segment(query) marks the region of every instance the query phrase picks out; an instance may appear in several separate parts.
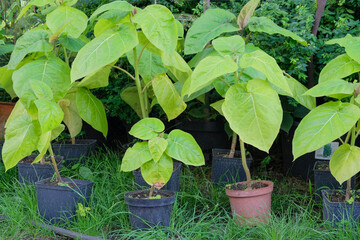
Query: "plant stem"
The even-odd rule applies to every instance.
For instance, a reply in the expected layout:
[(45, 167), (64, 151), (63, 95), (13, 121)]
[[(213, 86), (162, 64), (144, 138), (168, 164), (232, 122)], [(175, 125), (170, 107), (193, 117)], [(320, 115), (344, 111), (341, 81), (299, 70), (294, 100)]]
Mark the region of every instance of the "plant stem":
[(51, 145), (50, 143), (49, 148), (50, 155), (52, 162), (52, 163), (54, 167), (54, 169), (56, 173), (58, 180), (58, 182), (63, 183), (63, 181), (60, 174), (59, 170), (58, 170), (56, 161), (54, 155)]
[(40, 164), (44, 165), (45, 163), (45, 155), (41, 158), (40, 163)]
[(136, 46), (133, 50), (134, 59), (135, 77), (135, 82), (138, 92), (140, 104), (142, 114), (142, 118), (146, 118), (147, 116), (145, 108), (145, 104), (144, 97), (142, 93), (142, 88), (139, 75), (138, 66), (137, 55)]
[(251, 184), (251, 175), (249, 169), (247, 165), (246, 158), (246, 151), (244, 143), (239, 136), (240, 146), (242, 161), (242, 165), (246, 174), (247, 181), (246, 182), (248, 190), (250, 190), (252, 189)]
[(64, 54), (64, 58), (67, 65), (70, 66), (69, 64), (69, 60), (67, 55), (67, 51), (65, 47), (63, 47)]
[(136, 81), (135, 77), (127, 71), (124, 69), (114, 65), (112, 65), (110, 66), (124, 72), (125, 73), (134, 80)]
[(349, 200), (350, 198), (351, 183), (351, 178), (347, 180), (347, 184), (345, 198), (345, 202)]
[(236, 145), (237, 139), (237, 134), (234, 132), (233, 131), (232, 142), (230, 152), (228, 157), (230, 158), (234, 158)]
[(71, 143), (73, 144), (77, 144), (76, 143), (75, 137), (72, 137), (71, 139)]
[(150, 198), (153, 194), (154, 188), (154, 183), (151, 187), (148, 198), (149, 200)]
[[(244, 70), (244, 68), (242, 68), (242, 69), (237, 77), (237, 81), (239, 81), (241, 77)], [(237, 82), (236, 81), (236, 83), (237, 83)]]
[(222, 81), (224, 83), (229, 87), (230, 87), (232, 86), (223, 79), (224, 78), (218, 77), (218, 79)]

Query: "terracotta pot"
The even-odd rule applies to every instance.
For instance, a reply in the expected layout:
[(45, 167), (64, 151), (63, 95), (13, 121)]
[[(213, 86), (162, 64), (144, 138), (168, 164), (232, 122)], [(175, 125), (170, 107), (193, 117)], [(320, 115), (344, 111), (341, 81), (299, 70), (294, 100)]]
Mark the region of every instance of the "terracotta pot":
[[(248, 190), (234, 190), (226, 189), (226, 193), (229, 198), (232, 212), (233, 212), (237, 219), (237, 223), (241, 225), (255, 225), (259, 222), (267, 223), (270, 215), (271, 209), (271, 194), (273, 190), (273, 182), (269, 181), (253, 181), (256, 182), (260, 182), (268, 186), (258, 189)], [(246, 184), (245, 180), (244, 182), (239, 182)]]
[(15, 105), (15, 103), (4, 102), (0, 102), (0, 136), (0, 140), (3, 139), (4, 133), (4, 127), (5, 123), (12, 111)]

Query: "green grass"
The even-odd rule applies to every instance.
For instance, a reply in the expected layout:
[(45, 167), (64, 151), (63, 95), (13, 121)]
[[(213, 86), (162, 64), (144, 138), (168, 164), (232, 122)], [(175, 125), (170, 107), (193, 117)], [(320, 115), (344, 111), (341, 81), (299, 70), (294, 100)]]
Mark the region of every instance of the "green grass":
[[(174, 205), (170, 226), (164, 230), (155, 228), (145, 231), (133, 231), (130, 226), (127, 207), (124, 201), (124, 194), (129, 191), (136, 190), (132, 174), (120, 172), (121, 155), (116, 153), (109, 151), (105, 152), (100, 152), (89, 160), (84, 166), (92, 170), (94, 182), (93, 192), (89, 204), (90, 210), (86, 212), (86, 216), (75, 215), (75, 221), (66, 223), (62, 226), (71, 230), (94, 236), (110, 239), (275, 239), (358, 239), (358, 233), (355, 227), (345, 226), (335, 228), (323, 223), (321, 213), (321, 205), (314, 203), (309, 184), (294, 178), (286, 177), (274, 171), (254, 171), (254, 179), (259, 178), (273, 180), (275, 184), (272, 200), (272, 214), (269, 224), (250, 227), (236, 225), (231, 214), (229, 202), (223, 188), (214, 186), (210, 180), (210, 167), (191, 167), (183, 166), (181, 182), (181, 191), (177, 195), (177, 199)], [(29, 221), (43, 222), (37, 213), (36, 194), (34, 186), (21, 186), (16, 179), (16, 169), (5, 173), (3, 167), (0, 162), (0, 215), (5, 215), (10, 218), (0, 220), (0, 239), (60, 239), (54, 233), (33, 226)], [(83, 179), (80, 173), (80, 167), (73, 169), (62, 168), (62, 175), (71, 178)]]

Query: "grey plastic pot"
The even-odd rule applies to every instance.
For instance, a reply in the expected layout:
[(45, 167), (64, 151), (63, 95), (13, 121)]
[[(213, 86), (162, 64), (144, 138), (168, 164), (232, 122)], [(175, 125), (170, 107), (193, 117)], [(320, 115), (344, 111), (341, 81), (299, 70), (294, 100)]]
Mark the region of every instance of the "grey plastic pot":
[(53, 150), (55, 154), (56, 155), (63, 156), (64, 158), (64, 165), (67, 166), (73, 165), (79, 162), (80, 158), (82, 162), (85, 162), (86, 160), (95, 149), (97, 140), (91, 139), (77, 139), (75, 144), (65, 144), (58, 142), (53, 144)]
[(173, 204), (175, 201), (175, 193), (171, 191), (164, 190), (158, 191), (169, 196), (167, 197), (163, 197), (160, 199), (150, 199), (136, 198), (132, 196), (143, 192), (147, 192), (150, 190), (137, 190), (125, 194), (125, 202), (128, 206), (130, 215), (130, 222), (134, 229), (143, 229), (150, 228), (156, 226), (160, 227), (162, 226), (166, 227), (169, 226), (170, 220)]
[(67, 186), (51, 185), (46, 183), (50, 182), (50, 178), (41, 180), (35, 183), (37, 196), (38, 209), (41, 216), (45, 219), (53, 223), (58, 222), (62, 222), (66, 219), (71, 219), (75, 213), (79, 203), (86, 205), (91, 195), (92, 190), (93, 182), (84, 180), (71, 179), (67, 178), (63, 178), (64, 182), (68, 183), (72, 183), (77, 186), (71, 188)]
[[(36, 164), (24, 163), (20, 162), (17, 164), (18, 168), (18, 179), (20, 183), (30, 184), (34, 184), (36, 182), (46, 178), (50, 178), (54, 175), (55, 171), (53, 165), (51, 164), (44, 164), (34, 163)], [(55, 156), (55, 159), (58, 164), (57, 165), (57, 166), (59, 170), (63, 167), (62, 166), (63, 157), (59, 156)], [(34, 159), (38, 156), (36, 155), (30, 155), (29, 157), (30, 157)]]

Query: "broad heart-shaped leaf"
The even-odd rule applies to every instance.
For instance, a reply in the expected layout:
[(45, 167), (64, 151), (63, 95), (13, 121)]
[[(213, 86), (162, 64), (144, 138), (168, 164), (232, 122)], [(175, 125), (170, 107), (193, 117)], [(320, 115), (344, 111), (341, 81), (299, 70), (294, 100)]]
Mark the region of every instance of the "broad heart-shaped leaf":
[(38, 119), (41, 127), (42, 133), (45, 133), (54, 129), (58, 127), (61, 123), (63, 119), (64, 115), (64, 114), (62, 110), (58, 104), (54, 101), (49, 100), (45, 99), (38, 99), (34, 101), (34, 102), (38, 110)]
[(89, 89), (92, 89), (104, 87), (108, 86), (109, 82), (109, 77), (111, 70), (111, 66), (106, 66), (88, 75), (79, 82), (78, 87), (85, 87)]
[[(145, 49), (144, 50), (141, 56), (140, 61), (138, 64), (138, 70), (145, 83), (146, 83), (152, 80), (157, 74), (162, 73), (167, 71), (167, 70), (163, 65), (161, 58), (153, 53)], [(133, 51), (129, 51), (127, 54), (128, 61), (134, 66), (134, 56)], [(143, 46), (139, 44), (136, 48), (137, 52), (137, 59), (143, 48)]]
[(78, 38), (74, 38), (67, 36), (61, 35), (58, 39), (61, 44), (62, 45), (67, 49), (73, 52), (78, 52), (84, 45), (85, 47), (86, 42)]
[(237, 21), (238, 24), (241, 29), (244, 29), (252, 16), (254, 12), (260, 1), (261, 0), (251, 0), (245, 4), (241, 10), (238, 16)]
[(147, 142), (136, 142), (133, 147), (127, 149), (124, 156), (122, 160), (121, 169), (121, 171), (128, 172), (135, 170), (139, 168), (145, 163), (153, 159), (152, 158), (152, 157), (149, 150)]
[(99, 19), (99, 20), (94, 27), (94, 33), (95, 37), (98, 37), (103, 33), (110, 29), (114, 29), (115, 30), (117, 25), (113, 22), (109, 20), (105, 19)]
[(330, 160), (330, 164), (329, 165), (331, 173), (339, 183), (340, 184), (341, 184), (355, 175), (360, 171), (360, 163), (359, 159), (360, 153), (360, 148), (356, 146), (352, 146), (348, 144), (343, 144), (334, 152)]
[(141, 168), (141, 173), (144, 179), (149, 185), (153, 185), (154, 184), (157, 189), (159, 189), (163, 187), (169, 180), (172, 174), (173, 170), (173, 161), (170, 157), (165, 154), (164, 153), (158, 162), (153, 161), (149, 161), (142, 165)]
[(243, 68), (251, 67), (260, 71), (265, 74), (269, 82), (270, 82), (285, 92), (290, 96), (292, 96), (292, 92), (289, 87), (288, 83), (283, 75), (282, 71), (276, 62), (275, 59), (261, 50), (257, 50), (252, 52), (244, 54), (241, 59), (239, 64)]
[(31, 83), (30, 84), (31, 88), (34, 93), (36, 97), (40, 99), (41, 98), (49, 100), (52, 100), (53, 98), (53, 94), (51, 88), (45, 83), (37, 80), (33, 80), (29, 82)]
[(110, 11), (114, 11), (114, 9), (117, 13), (117, 15), (125, 16), (129, 13), (134, 10), (134, 7), (132, 5), (125, 1), (114, 1), (107, 4), (102, 5), (90, 16), (90, 20), (91, 22), (99, 15), (105, 12)]
[(37, 163), (37, 162), (41, 161), (41, 160), (46, 153), (50, 145), (51, 139), (51, 131), (50, 131), (43, 133), (40, 135), (38, 144), (37, 149), (39, 151), (39, 155), (37, 156), (33, 162), (33, 163)]
[(356, 72), (360, 72), (360, 63), (359, 63), (355, 61), (346, 54), (342, 54), (329, 62), (325, 66), (320, 73), (319, 78), (319, 83), (325, 82), (331, 80), (344, 78)]
[(228, 11), (221, 9), (208, 9), (205, 13), (200, 16), (197, 20), (195, 20), (191, 27), (188, 31), (186, 36), (185, 41), (184, 51), (186, 55), (193, 54), (200, 52), (206, 45), (210, 41), (223, 33), (234, 32), (239, 30), (235, 23), (236, 19), (235, 15)]
[(165, 130), (165, 127), (163, 123), (159, 119), (155, 118), (144, 118), (139, 121), (133, 125), (129, 132), (129, 134), (137, 138), (144, 140), (148, 140), (156, 137), (160, 135), (159, 134)]
[(281, 35), (289, 37), (303, 45), (306, 46), (308, 45), (306, 41), (294, 33), (286, 29), (282, 28), (277, 25), (271, 20), (269, 18), (263, 17), (251, 17), (248, 23), (249, 30), (253, 32), (264, 32), (272, 35), (273, 34), (281, 34)]
[(8, 128), (9, 123), (10, 123), (20, 116), (26, 114), (28, 114), (27, 111), (21, 102), (22, 101), (17, 101), (9, 117), (8, 118), (4, 127), (7, 128)]
[(142, 11), (137, 13), (132, 20), (140, 26), (142, 31), (149, 41), (155, 46), (163, 51), (169, 52), (173, 52), (176, 48), (178, 35), (177, 34), (177, 25), (174, 17), (169, 9), (164, 6), (160, 5), (149, 5)]
[(108, 127), (107, 120), (104, 107), (101, 101), (94, 96), (87, 88), (79, 88), (76, 94), (76, 104), (79, 114), (83, 120), (89, 124), (95, 129), (103, 133), (104, 137), (107, 137)]
[(225, 100), (223, 99), (221, 100), (220, 100), (216, 102), (211, 104), (210, 106), (216, 110), (220, 115), (224, 116), (224, 114), (222, 110), (222, 106)]
[(72, 65), (71, 74), (71, 81), (73, 82), (78, 79), (90, 74), (99, 69), (115, 61), (125, 53), (129, 51), (135, 47), (138, 43), (136, 30), (133, 24), (125, 23), (120, 25), (120, 30), (115, 32), (110, 30), (89, 42), (79, 51)]
[(7, 170), (15, 166), (19, 161), (28, 156), (37, 149), (39, 139), (40, 131), (36, 126), (32, 120), (31, 116), (25, 113), (20, 115), (15, 119), (8, 123), (5, 136), (5, 141), (2, 150), (2, 155), (4, 163), (6, 170)]
[(44, 30), (31, 30), (29, 31), (28, 31), (22, 36), (18, 39), (13, 52), (12, 52), (10, 60), (8, 64), (8, 69), (15, 69), (16, 67), (27, 54), (37, 52), (42, 52), (46, 53), (51, 51), (53, 49), (52, 45), (48, 42), (48, 40), (50, 33)]
[(236, 36), (225, 37), (221, 37), (216, 39), (212, 41), (212, 43), (216, 51), (222, 55), (222, 56), (229, 55), (233, 57), (242, 54), (245, 50), (245, 42), (242, 37), (238, 36), (240, 35), (234, 35)]
[(32, 101), (36, 99), (35, 95), (31, 88), (30, 82), (34, 80), (40, 81), (48, 85), (52, 89), (53, 95), (54, 100), (57, 101), (64, 97), (66, 93), (70, 88), (70, 69), (67, 64), (57, 57), (51, 55), (48, 59), (44, 58), (39, 59), (31, 62), (25, 65), (13, 73), (13, 86), (15, 91), (17, 95), (24, 104), (26, 108), (29, 108)]
[(63, 121), (66, 125), (72, 138), (76, 137), (80, 132), (82, 128), (82, 120), (79, 114), (76, 104), (76, 91), (72, 92), (70, 92), (62, 99), (58, 102), (59, 105), (62, 109), (64, 113), (64, 117)]
[(142, 115), (140, 102), (137, 88), (134, 85), (133, 87), (129, 87), (123, 90), (120, 94), (121, 99), (125, 102), (136, 112), (140, 119), (141, 117), (142, 119)]
[(321, 105), (312, 110), (300, 123), (295, 132), (293, 142), (293, 154), (295, 159), (306, 153), (314, 151), (334, 140), (340, 137), (350, 130), (360, 118), (360, 109), (355, 105), (348, 103), (343, 103), (338, 101), (336, 102), (329, 102)]
[(185, 103), (176, 90), (172, 82), (165, 73), (161, 73), (163, 74), (158, 74), (154, 79), (152, 83), (153, 89), (158, 102), (166, 114), (169, 121), (176, 118), (178, 116), (186, 109), (186, 105)]
[(183, 83), (188, 79), (192, 72), (191, 68), (189, 66), (183, 58), (175, 51), (174, 51), (170, 53), (166, 52), (162, 52), (161, 57), (163, 63), (166, 68), (170, 70), (171, 73), (175, 76), (177, 80)]
[(226, 119), (229, 123), (232, 130), (237, 133), (244, 142), (254, 146), (263, 151), (268, 152), (278, 134), (282, 120), (283, 114), (280, 101), (277, 93), (270, 86), (266, 81), (259, 79), (254, 79), (245, 84), (246, 83), (234, 85), (227, 91), (223, 105), (222, 110)]
[(155, 138), (149, 140), (148, 143), (149, 150), (154, 161), (157, 162), (158, 162), (161, 156), (162, 156), (166, 149), (168, 145), (168, 141), (163, 138), (159, 137), (155, 137)]
[(190, 82), (189, 88), (185, 93), (183, 89), (182, 95), (190, 95), (195, 92), (211, 84), (213, 80), (225, 74), (237, 71), (238, 67), (236, 63), (232, 59), (230, 56), (221, 57), (219, 56), (209, 56), (200, 61), (200, 62), (195, 69), (191, 77)]
[(309, 95), (315, 97), (327, 96), (336, 98), (341, 99), (348, 96), (351, 96), (354, 92), (356, 86), (352, 83), (350, 83), (341, 79), (335, 79), (320, 83), (315, 86), (303, 94), (305, 95)]
[(51, 131), (51, 138), (50, 140), (52, 141), (59, 137), (61, 133), (65, 130), (65, 125), (61, 124), (59, 126)]
[(0, 67), (0, 88), (6, 89), (5, 90), (11, 97), (12, 98), (16, 97), (16, 94), (13, 89), (12, 75), (14, 71), (15, 70), (9, 70), (7, 66), (2, 66), (4, 67)]
[(356, 61), (358, 63), (360, 63), (360, 57), (358, 53), (360, 49), (360, 37), (354, 37), (349, 34), (348, 34), (343, 38), (337, 39), (333, 39), (329, 41), (326, 42), (326, 44), (334, 44), (336, 43), (343, 47), (345, 47), (345, 51), (349, 57), (350, 57)]
[(181, 130), (175, 129), (169, 133), (167, 141), (168, 141), (168, 146), (165, 152), (169, 156), (188, 165), (200, 166), (205, 164), (204, 156), (200, 147), (195, 140), (192, 135)]
[(62, 32), (63, 33), (69, 35), (70, 37), (77, 38), (81, 35), (86, 28), (88, 19), (85, 13), (75, 8), (68, 6), (58, 6), (55, 10), (48, 14), (46, 18), (46, 24), (53, 33), (54, 33), (63, 25), (68, 22), (68, 24)]

